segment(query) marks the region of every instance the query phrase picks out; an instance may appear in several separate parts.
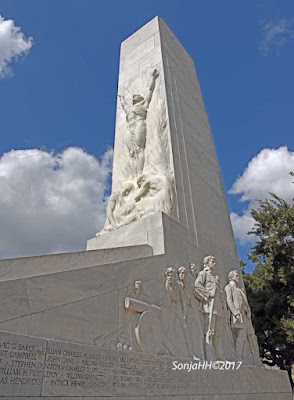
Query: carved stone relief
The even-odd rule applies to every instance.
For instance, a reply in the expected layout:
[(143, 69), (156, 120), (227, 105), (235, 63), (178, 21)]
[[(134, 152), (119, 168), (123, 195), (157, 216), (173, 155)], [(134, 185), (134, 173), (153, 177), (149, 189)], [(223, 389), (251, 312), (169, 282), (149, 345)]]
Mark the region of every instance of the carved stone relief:
[(261, 365), (257, 343), (250, 317), (250, 311), (245, 292), (238, 285), (238, 271), (232, 271), (229, 275), (230, 282), (222, 292), (218, 276), (215, 272), (216, 262), (214, 256), (206, 256), (204, 260), (203, 269), (197, 274), (198, 269), (192, 262), (189, 269), (183, 266), (177, 268), (167, 267), (163, 273), (165, 281), (162, 287), (163, 298), (155, 300), (145, 292), (142, 281), (135, 281), (133, 297), (127, 296), (124, 300), (124, 306), (127, 313), (131, 312), (137, 316), (133, 321), (133, 342), (130, 347), (140, 352), (181, 357), (188, 357), (195, 360), (202, 360), (213, 361), (217, 360), (242, 361), (248, 364)]
[(244, 350), (246, 340), (254, 362), (260, 362), (258, 347), (253, 326), (251, 320), (251, 311), (244, 289), (239, 284), (239, 274), (237, 270), (231, 270), (228, 275), (229, 282), (224, 289), (226, 294), (227, 305), (230, 312), (230, 322), (234, 337), (234, 343), (236, 355), (238, 361), (244, 361), (245, 357)]
[(129, 161), (132, 177), (135, 178), (143, 172), (145, 161), (145, 153), (147, 129), (147, 114), (152, 97), (154, 92), (156, 79), (158, 78), (159, 74), (158, 70), (154, 69), (151, 75), (145, 95), (139, 94), (132, 94), (132, 102), (128, 102), (124, 94), (119, 94), (118, 96), (126, 116), (126, 120), (125, 141), (127, 149), (128, 149)]
[(214, 359), (223, 360), (223, 353), (221, 335), (222, 317), (223, 319), (221, 296), (219, 284), (219, 277), (215, 274), (216, 264), (215, 258), (212, 256), (208, 256), (204, 258), (204, 268), (198, 275), (195, 282), (195, 288), (203, 295), (203, 299), (200, 302), (200, 311), (203, 313), (204, 319), (205, 353), (206, 359), (210, 361)]
[(159, 68), (153, 68), (148, 71), (145, 80), (142, 76), (139, 82), (128, 82), (125, 87), (120, 89), (117, 116), (115, 150), (113, 170), (113, 180), (112, 193), (108, 200), (106, 222), (103, 230), (97, 236), (162, 210), (167, 216), (172, 214), (174, 183), (174, 174), (165, 101), (162, 91)]
[(188, 277), (188, 270), (183, 266), (178, 267), (178, 273), (179, 281), (181, 288), (182, 313), (183, 315), (182, 319), (183, 329), (188, 350), (191, 357), (195, 360), (205, 360), (202, 336), (203, 327), (202, 326), (202, 320), (200, 316), (199, 308), (194, 305), (193, 297), (200, 299), (199, 293), (195, 289), (190, 283)]

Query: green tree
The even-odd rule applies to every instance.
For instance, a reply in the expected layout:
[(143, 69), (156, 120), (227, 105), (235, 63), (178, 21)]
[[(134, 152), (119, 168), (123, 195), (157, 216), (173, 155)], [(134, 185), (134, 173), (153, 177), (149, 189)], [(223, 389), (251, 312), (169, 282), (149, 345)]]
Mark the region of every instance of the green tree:
[(291, 367), (294, 362), (294, 203), (290, 204), (276, 195), (272, 193), (270, 198), (265, 200), (259, 200), (259, 207), (251, 212), (255, 222), (254, 228), (248, 233), (257, 236), (257, 242), (248, 258), (256, 264), (253, 274), (244, 273), (244, 281), (252, 311), (253, 324), (257, 335), (260, 348), (260, 354), (264, 362), (272, 366), (276, 365), (280, 368), (288, 371), (292, 387), (294, 387), (291, 375)]

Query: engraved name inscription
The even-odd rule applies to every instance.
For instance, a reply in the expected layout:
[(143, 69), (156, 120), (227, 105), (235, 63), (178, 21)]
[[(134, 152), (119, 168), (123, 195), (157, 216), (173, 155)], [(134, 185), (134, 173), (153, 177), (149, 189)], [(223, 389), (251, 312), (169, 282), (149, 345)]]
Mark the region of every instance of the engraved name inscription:
[[(100, 348), (92, 346), (5, 333), (1, 331), (0, 336), (0, 396), (83, 396), (91, 395), (102, 396), (131, 395), (129, 396), (141, 395), (145, 393), (162, 395), (187, 393), (185, 394), (207, 393), (208, 384), (212, 376), (214, 380), (218, 378), (216, 371), (200, 371), (188, 373), (179, 370), (175, 371), (172, 364), (174, 358)], [(229, 373), (222, 371), (221, 378), (218, 388), (224, 385), (228, 385), (231, 378)]]
[(92, 348), (89, 346), (79, 346), (49, 341), (46, 357), (44, 375), (43, 394), (62, 395), (72, 393), (78, 394), (85, 393), (108, 394), (127, 393), (166, 392), (180, 392), (184, 389), (190, 388), (192, 391), (191, 376), (180, 371), (176, 372), (172, 370), (171, 359), (163, 357), (121, 352), (122, 351)]
[(44, 369), (45, 345), (46, 341), (32, 339), (15, 335), (8, 334), (0, 337), (0, 390), (1, 394), (13, 393), (14, 394), (27, 392), (28, 393), (38, 393), (41, 389)]

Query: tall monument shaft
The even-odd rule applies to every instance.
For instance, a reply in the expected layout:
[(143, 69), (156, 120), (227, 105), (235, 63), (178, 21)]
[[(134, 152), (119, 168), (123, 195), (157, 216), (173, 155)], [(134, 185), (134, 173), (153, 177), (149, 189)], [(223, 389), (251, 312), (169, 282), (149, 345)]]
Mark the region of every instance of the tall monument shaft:
[[(160, 18), (156, 17), (124, 41), (121, 45), (114, 155), (112, 193), (123, 194), (125, 189), (132, 194), (123, 195), (123, 200), (130, 204), (132, 195), (136, 199), (136, 192), (140, 191), (140, 175), (144, 174), (143, 179), (149, 180), (149, 193), (147, 183), (145, 193), (133, 203), (138, 213), (131, 212), (126, 216), (117, 215), (119, 222), (109, 226), (109, 221), (106, 222), (106, 231), (115, 230), (119, 227), (139, 220), (151, 214), (162, 211), (193, 233), (191, 240), (200, 258), (208, 254), (213, 253), (227, 272), (238, 264), (238, 258), (214, 145), (204, 104), (193, 61), (172, 32)], [(143, 97), (150, 93), (150, 84), (152, 91), (151, 100), (146, 110), (146, 118), (133, 114), (140, 113), (133, 105), (133, 96), (138, 94)], [(101, 236), (98, 241), (94, 239), (88, 242), (88, 249), (103, 248), (104, 240)], [(140, 153), (144, 153), (144, 164), (141, 171), (136, 171), (136, 162), (139, 166)], [(124, 243), (121, 238), (118, 243), (132, 245), (132, 238), (128, 234)], [(143, 134), (137, 126), (141, 124), (145, 126)], [(155, 68), (158, 75), (151, 84)], [(129, 105), (129, 110), (124, 106), (124, 102)], [(116, 199), (111, 203), (114, 209)], [(160, 193), (161, 186), (165, 187)]]

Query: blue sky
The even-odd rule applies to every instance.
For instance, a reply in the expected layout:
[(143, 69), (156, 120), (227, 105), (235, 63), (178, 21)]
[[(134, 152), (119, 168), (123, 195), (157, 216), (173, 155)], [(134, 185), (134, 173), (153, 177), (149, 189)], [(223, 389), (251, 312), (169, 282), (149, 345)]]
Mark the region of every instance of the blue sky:
[[(12, 150), (41, 149), (48, 152), (60, 153), (69, 147), (77, 146), (98, 158), (102, 157), (114, 140), (115, 109), (120, 42), (156, 15), (161, 16), (173, 31), (194, 60), (214, 138), (226, 192), (232, 187), (239, 175), (242, 179), (235, 186), (235, 195), (227, 195), (230, 210), (242, 216), (247, 207), (254, 204), (254, 196), (260, 195), (256, 186), (264, 186), (260, 196), (272, 189), (268, 165), (272, 167), (276, 182), (283, 182), (285, 171), (293, 165), (294, 85), (293, 75), (294, 65), (294, 1), (260, 0), (243, 2), (233, 1), (158, 1), (139, 2), (135, 1), (59, 0), (0, 0), (0, 14), (5, 19), (12, 19), (25, 35), (33, 37), (33, 44), (25, 58), (10, 63), (12, 72), (0, 80), (0, 105), (1, 129), (0, 156)], [(0, 257), (27, 254), (31, 250), (19, 249), (16, 253), (1, 251), (1, 245), (7, 244), (0, 235)], [(251, 187), (252, 173), (263, 170), (265, 175), (263, 180)], [(243, 244), (238, 243), (240, 256), (245, 259), (251, 244), (243, 240)], [(290, 181), (287, 176), (286, 187), (278, 193), (290, 200)], [(13, 230), (14, 219), (5, 218), (5, 223), (10, 224), (11, 237), (16, 234)], [(251, 168), (245, 177), (244, 172), (252, 158)], [(107, 157), (103, 162), (94, 168), (101, 168), (108, 163)], [(276, 151), (281, 145), (289, 148)], [(101, 185), (105, 184), (107, 178), (104, 172), (104, 180)], [(50, 252), (51, 248), (39, 249)], [(245, 201), (239, 202), (242, 194)], [(102, 191), (99, 195), (103, 204)]]

